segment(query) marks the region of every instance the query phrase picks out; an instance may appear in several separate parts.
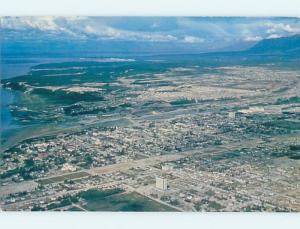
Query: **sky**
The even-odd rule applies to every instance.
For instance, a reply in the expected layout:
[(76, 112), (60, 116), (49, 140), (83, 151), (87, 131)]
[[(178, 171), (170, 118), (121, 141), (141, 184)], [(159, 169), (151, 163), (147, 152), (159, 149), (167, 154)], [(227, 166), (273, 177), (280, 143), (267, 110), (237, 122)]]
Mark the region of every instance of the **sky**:
[(81, 17), (56, 17), (48, 16), (46, 17), (1, 17), (2, 46), (4, 51), (18, 47), (20, 51), (30, 49), (35, 50), (43, 48), (50, 50), (70, 51), (71, 47), (77, 50), (93, 51), (103, 53), (115, 52), (126, 53), (144, 52), (155, 53), (186, 53), (205, 52), (247, 49), (263, 39), (269, 39), (295, 35), (300, 33), (300, 18), (294, 17), (266, 17), (262, 18), (244, 17)]

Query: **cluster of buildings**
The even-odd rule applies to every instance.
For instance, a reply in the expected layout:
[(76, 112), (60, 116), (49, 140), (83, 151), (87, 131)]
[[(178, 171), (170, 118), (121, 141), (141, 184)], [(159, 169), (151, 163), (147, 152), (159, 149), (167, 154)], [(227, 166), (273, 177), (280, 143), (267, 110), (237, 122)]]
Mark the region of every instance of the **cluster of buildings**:
[[(111, 104), (124, 104), (122, 100), (137, 102), (124, 113), (114, 110), (108, 111), (118, 116), (124, 115), (130, 122), (123, 126), (117, 120), (106, 126), (96, 125), (83, 126), (76, 131), (26, 140), (4, 152), (0, 162), (0, 207), (6, 210), (30, 210), (34, 207), (38, 209), (50, 210), (49, 205), (55, 203), (56, 208), (68, 210), (60, 205), (62, 198), (75, 196), (81, 191), (95, 188), (100, 190), (118, 188), (136, 192), (153, 200), (182, 211), (300, 211), (299, 186), (299, 155), (296, 147), (290, 147), (299, 144), (299, 115), (297, 103), (275, 104), (281, 96), (289, 97), (297, 93), (290, 82), (297, 80), (293, 74), (252, 67), (223, 68), (224, 77), (207, 75), (174, 79), (174, 72), (163, 80), (172, 80), (175, 86), (152, 88), (148, 94), (155, 97), (155, 101), (150, 105), (148, 96), (137, 96), (150, 87), (154, 87), (149, 78), (149, 85), (139, 87), (128, 81), (126, 85), (136, 96), (131, 100), (122, 95), (111, 94), (114, 99)], [(166, 101), (156, 104), (164, 96), (169, 99), (178, 99), (183, 90), (187, 90), (182, 96), (194, 100), (189, 104), (170, 103)], [(162, 162), (158, 159), (149, 165), (143, 160), (162, 157), (167, 155), (182, 155), (179, 159)], [(211, 99), (207, 101), (192, 97), (204, 93)], [(12, 191), (29, 181), (34, 183), (17, 192)], [(87, 116), (82, 120), (97, 120), (97, 116)], [(78, 172), (88, 173), (84, 177), (73, 175)], [(217, 98), (212, 91), (219, 86)], [(221, 96), (222, 91), (226, 91), (227, 98)], [(80, 114), (85, 112), (81, 106)], [(162, 79), (155, 79), (153, 84)], [(93, 169), (101, 169), (98, 173)], [(281, 76), (286, 73), (286, 79)], [(203, 91), (198, 91), (198, 85)], [(191, 92), (186, 89), (191, 88)]]

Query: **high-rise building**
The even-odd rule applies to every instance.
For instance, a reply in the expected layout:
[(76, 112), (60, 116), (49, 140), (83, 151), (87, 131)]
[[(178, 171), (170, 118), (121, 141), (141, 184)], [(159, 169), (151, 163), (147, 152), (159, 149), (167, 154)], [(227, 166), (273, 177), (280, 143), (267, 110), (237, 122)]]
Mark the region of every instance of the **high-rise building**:
[(235, 119), (236, 115), (236, 113), (234, 112), (230, 112), (229, 111), (228, 116), (230, 119)]
[(167, 190), (167, 179), (162, 177), (156, 177), (156, 188), (163, 190)]

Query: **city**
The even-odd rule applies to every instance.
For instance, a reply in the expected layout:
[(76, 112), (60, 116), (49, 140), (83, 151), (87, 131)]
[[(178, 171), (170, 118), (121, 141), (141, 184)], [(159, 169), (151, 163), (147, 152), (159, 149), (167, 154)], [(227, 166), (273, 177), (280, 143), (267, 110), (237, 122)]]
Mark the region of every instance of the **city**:
[[(208, 69), (203, 74), (203, 69), (197, 66), (168, 68), (163, 73), (141, 74), (120, 77), (108, 83), (77, 85), (62, 85), (56, 88), (40, 85), (35, 87), (35, 82), (22, 82), (24, 93), (45, 93), (41, 89), (53, 91), (71, 91), (82, 94), (92, 92), (103, 97), (103, 103), (84, 101), (71, 105), (56, 106), (56, 111), (51, 108), (41, 116), (24, 118), (23, 122), (37, 122), (37, 120), (46, 120), (56, 113), (56, 119), (71, 123), (81, 123), (68, 128), (55, 127), (38, 137), (27, 133), (26, 138), (13, 138), (13, 144), (8, 140), (3, 144), (4, 148), (1, 164), (1, 181), (0, 193), (2, 210), (41, 211), (45, 210), (66, 211), (200, 211), (267, 211), (296, 212), (300, 211), (299, 184), (300, 137), (299, 132), (300, 70), (280, 69), (267, 66), (243, 66), (219, 67)], [(4, 87), (15, 88), (18, 83), (4, 82)], [(30, 108), (15, 106), (15, 110), (33, 110), (33, 104)], [(75, 70), (77, 62), (73, 62), (71, 68)], [(41, 72), (47, 67), (39, 66)], [(104, 92), (110, 87), (109, 93)]]

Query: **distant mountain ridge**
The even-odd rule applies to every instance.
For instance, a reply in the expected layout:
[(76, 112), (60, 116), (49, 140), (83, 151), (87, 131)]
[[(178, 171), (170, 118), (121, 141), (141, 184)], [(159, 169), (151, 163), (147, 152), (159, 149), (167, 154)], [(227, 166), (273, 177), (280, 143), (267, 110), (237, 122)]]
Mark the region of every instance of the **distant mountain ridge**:
[(247, 53), (254, 54), (276, 54), (295, 55), (299, 55), (300, 57), (300, 35), (293, 35), (295, 36), (277, 38), (269, 39), (265, 39), (259, 42), (251, 48), (246, 51)]

